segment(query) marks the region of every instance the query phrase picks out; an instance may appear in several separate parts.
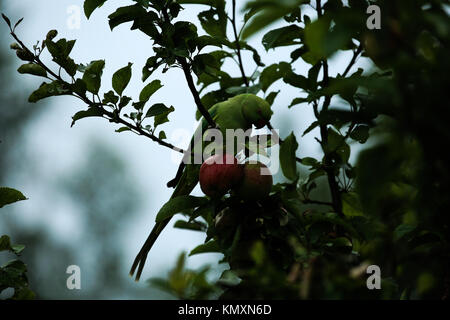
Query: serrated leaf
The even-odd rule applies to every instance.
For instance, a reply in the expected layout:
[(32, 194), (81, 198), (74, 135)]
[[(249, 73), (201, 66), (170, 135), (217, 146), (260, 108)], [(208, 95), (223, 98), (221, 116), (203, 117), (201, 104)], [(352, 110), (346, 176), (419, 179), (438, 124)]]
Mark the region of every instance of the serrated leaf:
[(18, 201), (27, 200), (27, 198), (19, 191), (11, 188), (5, 187), (0, 187), (0, 209), (4, 206)]
[(163, 205), (163, 206), (159, 211), (156, 217), (156, 222), (160, 222), (170, 218), (174, 215), (183, 211), (184, 210), (191, 209), (202, 205), (208, 202), (207, 198), (201, 197), (197, 197), (188, 195), (186, 196), (179, 196), (171, 199)]
[(121, 96), (124, 90), (127, 86), (128, 85), (132, 75), (132, 68), (131, 70), (132, 63), (128, 63), (127, 67), (122, 68), (115, 72), (112, 78), (112, 85), (114, 90)]
[(298, 147), (298, 144), (296, 140), (295, 136), (292, 132), (283, 142), (280, 146), (280, 163), (282, 171), (285, 177), (291, 180), (296, 180), (298, 176), (296, 162), (296, 151)]

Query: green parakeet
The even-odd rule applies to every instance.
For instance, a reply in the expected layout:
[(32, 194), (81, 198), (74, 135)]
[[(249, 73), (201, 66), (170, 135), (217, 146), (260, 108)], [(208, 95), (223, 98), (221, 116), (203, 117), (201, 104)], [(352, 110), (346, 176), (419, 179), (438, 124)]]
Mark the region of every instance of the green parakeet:
[[(245, 131), (251, 129), (253, 125), (257, 128), (261, 128), (269, 123), (271, 117), (273, 112), (267, 102), (263, 99), (253, 94), (240, 94), (225, 101), (216, 104), (209, 109), (209, 113), (222, 133), (224, 147), (226, 144), (226, 129), (232, 129), (234, 130), (241, 129)], [(177, 182), (176, 187), (170, 199), (177, 197), (190, 194), (199, 181), (198, 172), (201, 164), (188, 164), (180, 166), (180, 170), (183, 170), (179, 179), (172, 180)], [(136, 276), (136, 282), (140, 277), (148, 254), (153, 245), (158, 237), (169, 222), (170, 218), (167, 219), (156, 223), (147, 239), (135, 259), (130, 272), (131, 277), (137, 269)], [(208, 123), (203, 117), (197, 130), (202, 130), (203, 134), (208, 128)], [(194, 140), (195, 133), (190, 145), (190, 150), (195, 150), (193, 146), (199, 142)], [(243, 146), (236, 146), (232, 152), (235, 154), (242, 150)], [(192, 152), (189, 154), (185, 154), (184, 160), (188, 157), (194, 157)], [(209, 143), (203, 143), (202, 148), (206, 147)], [(229, 149), (226, 153), (231, 153)]]

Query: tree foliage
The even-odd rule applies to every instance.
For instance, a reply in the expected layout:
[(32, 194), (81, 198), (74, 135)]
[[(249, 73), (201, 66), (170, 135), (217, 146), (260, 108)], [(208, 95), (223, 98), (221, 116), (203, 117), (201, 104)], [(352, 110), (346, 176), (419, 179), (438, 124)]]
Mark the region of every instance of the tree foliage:
[[(192, 250), (190, 255), (208, 252), (221, 252), (229, 268), (216, 285), (222, 290), (221, 298), (382, 298), (387, 299), (448, 298), (450, 265), (448, 200), (450, 175), (447, 166), (450, 159), (444, 149), (450, 137), (446, 116), (446, 89), (450, 68), (448, 59), (450, 31), (447, 1), (408, 0), (394, 1), (338, 0), (320, 1), (250, 1), (245, 6), (243, 23), (236, 21), (236, 1), (214, 0), (136, 0), (108, 15), (111, 30), (125, 23), (153, 40), (153, 52), (142, 69), (143, 88), (138, 99), (124, 95), (132, 73), (132, 62), (115, 72), (112, 79), (112, 89), (102, 94), (104, 59), (78, 64), (70, 56), (75, 40), (57, 39), (57, 33), (51, 30), (43, 42), (30, 50), (19, 39), (9, 19), (5, 18), (17, 43), (11, 46), (25, 63), (18, 72), (43, 77), (45, 82), (28, 98), (31, 103), (51, 96), (70, 95), (82, 100), (88, 108), (74, 115), (73, 123), (87, 117), (102, 117), (120, 126), (116, 132), (133, 131), (173, 150), (183, 151), (166, 141), (166, 134), (157, 127), (169, 121), (168, 115), (177, 109), (159, 102), (149, 103), (154, 93), (164, 85), (153, 77), (157, 69), (181, 68), (199, 114), (213, 125), (208, 109), (215, 104), (241, 93), (262, 94), (270, 104), (276, 103), (279, 92), (268, 89), (279, 80), (297, 89), (298, 95), (292, 98), (289, 108), (311, 108), (316, 118), (307, 128), (301, 128), (280, 141), (280, 163), (287, 182), (274, 185), (270, 197), (262, 201), (245, 202), (232, 194), (219, 200), (195, 197), (175, 198), (164, 205), (156, 219), (183, 212), (187, 219), (176, 223), (175, 227), (206, 232), (205, 243)], [(186, 299), (188, 291), (198, 298), (214, 292), (204, 278), (205, 269), (198, 273), (183, 272), (184, 255), (166, 283), (161, 280), (153, 281)], [(261, 43), (268, 52), (276, 52), (279, 47), (292, 47), (290, 57), (279, 57), (279, 62), (267, 66), (247, 39), (273, 22), (284, 18), (285, 26), (268, 31), (262, 36)], [(322, 158), (297, 157), (300, 136), (311, 134), (314, 129), (320, 133), (316, 139), (322, 150)], [(383, 290), (367, 290), (365, 267), (371, 264), (381, 266)], [(368, 30), (366, 8), (372, 4), (379, 5), (382, 13), (381, 30)], [(198, 15), (201, 31), (191, 22), (178, 20), (181, 9), (189, 10), (192, 3), (205, 7)], [(338, 73), (332, 72), (330, 59), (338, 52), (350, 52), (348, 64)], [(355, 144), (364, 144), (369, 139), (375, 142), (361, 153), (356, 165), (349, 160)], [(48, 49), (53, 61), (66, 75), (53, 71), (40, 58), (41, 51)], [(107, 1), (87, 1), (83, 4), (88, 18)], [(254, 72), (248, 75), (242, 59), (243, 50), (252, 53)], [(372, 68), (354, 70), (355, 63), (361, 56), (370, 59), (374, 64)], [(222, 69), (228, 59), (237, 63), (237, 75), (231, 75)], [(308, 73), (299, 74), (294, 64), (301, 60), (309, 66)], [(298, 168), (308, 168), (307, 178), (301, 178)], [(316, 192), (324, 184), (328, 192)]]
[[(35, 293), (29, 288), (27, 274), (27, 267), (22, 260), (18, 259), (25, 248), (25, 245), (12, 244), (9, 235), (2, 235), (0, 238), (0, 252), (9, 252), (15, 255), (16, 259), (10, 261), (0, 267), (0, 293), (7, 289), (13, 289), (14, 294), (8, 299), (23, 300), (34, 299)], [(0, 208), (18, 201), (26, 200), (25, 196), (20, 191), (10, 188), (4, 187), (0, 187)]]

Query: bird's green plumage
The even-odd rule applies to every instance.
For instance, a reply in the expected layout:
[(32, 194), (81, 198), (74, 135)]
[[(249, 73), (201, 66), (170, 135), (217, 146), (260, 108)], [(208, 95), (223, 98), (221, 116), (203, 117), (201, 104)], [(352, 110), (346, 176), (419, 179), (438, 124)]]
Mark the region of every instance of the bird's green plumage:
[[(216, 104), (208, 110), (212, 118), (221, 131), (224, 138), (226, 138), (226, 129), (241, 129), (245, 131), (252, 128), (252, 124), (261, 127), (261, 124), (267, 124), (271, 118), (272, 112), (268, 103), (263, 99), (252, 94), (241, 94), (222, 102)], [(136, 277), (136, 281), (140, 278), (148, 253), (161, 232), (166, 226), (171, 218), (156, 223), (149, 236), (137, 256), (129, 273), (133, 275), (137, 268)], [(180, 196), (190, 194), (197, 184), (198, 180), (199, 164), (187, 164), (170, 199)], [(203, 117), (197, 129), (203, 133), (208, 129), (209, 125)], [(195, 134), (191, 141), (191, 150), (198, 141), (194, 141)], [(233, 152), (235, 153), (239, 151), (239, 147)], [(227, 141), (223, 141), (225, 146)], [(203, 148), (208, 144), (204, 144)]]

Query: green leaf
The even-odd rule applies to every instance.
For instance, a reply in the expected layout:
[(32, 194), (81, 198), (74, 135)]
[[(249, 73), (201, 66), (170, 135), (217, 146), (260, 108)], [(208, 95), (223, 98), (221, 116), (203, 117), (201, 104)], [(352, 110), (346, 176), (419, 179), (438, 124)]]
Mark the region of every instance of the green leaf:
[(210, 10), (204, 11), (199, 13), (198, 18), (200, 22), (202, 27), (210, 36), (215, 37), (221, 39), (227, 39), (227, 16), (225, 10), (225, 0), (217, 0), (215, 8), (213, 6)]
[(261, 67), (266, 66), (264, 65), (266, 64), (262, 63), (261, 58), (257, 50), (251, 46), (249, 45), (245, 42), (241, 41), (241, 48), (247, 50), (251, 51), (253, 54), (252, 58), (257, 65)]
[[(142, 73), (142, 81), (146, 81), (151, 74), (160, 66), (162, 65), (164, 61), (157, 56), (152, 56), (147, 59), (146, 64), (143, 68)], [(159, 58), (159, 62), (158, 60)]]
[(9, 236), (5, 235), (4, 235), (0, 237), (0, 251), (5, 251), (10, 250), (11, 246), (10, 240)]
[(359, 197), (357, 193), (353, 192), (348, 192), (350, 193), (342, 193), (342, 210), (345, 216), (349, 217), (360, 216), (364, 216), (362, 206), (359, 200)]
[(75, 79), (77, 80), (72, 84), (70, 86), (71, 91), (72, 91), (82, 96), (84, 96), (86, 93), (86, 85), (83, 80), (79, 79)]
[(10, 237), (6, 235), (2, 235), (4, 236), (0, 237), (0, 251), (10, 251), (17, 255), (21, 255), (20, 254), (25, 248), (25, 246), (23, 245), (12, 245), (10, 239)]
[(310, 90), (310, 83), (307, 78), (301, 75), (295, 73), (291, 70), (288, 70), (283, 76), (283, 81), (288, 84), (289, 84), (295, 87), (303, 89), (307, 91)]
[(325, 59), (329, 57), (339, 49), (345, 49), (346, 46), (351, 39), (352, 31), (345, 28), (337, 28), (341, 25), (332, 28), (332, 18), (328, 15), (321, 16), (322, 17), (307, 25), (304, 30), (305, 36), (304, 42), (311, 52), (309, 57), (302, 56), (306, 61), (312, 64), (316, 64), (321, 59)]
[(283, 142), (280, 146), (280, 163), (282, 171), (285, 177), (291, 180), (296, 180), (298, 176), (297, 172), (296, 159), (296, 151), (298, 147), (298, 144), (296, 140), (295, 136), (292, 132)]
[(74, 76), (76, 73), (78, 67), (76, 63), (69, 56), (75, 44), (75, 40), (68, 41), (65, 39), (61, 39), (56, 42), (54, 42), (50, 39), (45, 40), (46, 47), (52, 56), (54, 62), (61, 66), (70, 76)]
[(265, 68), (262, 72), (260, 76), (260, 81), (261, 87), (264, 92), (269, 88), (271, 84), (280, 79), (290, 70), (291, 70), (291, 65), (286, 62), (281, 62), (277, 64), (273, 64)]
[(327, 153), (330, 153), (335, 152), (341, 159), (342, 163), (347, 163), (348, 160), (350, 156), (350, 148), (346, 142), (345, 141), (344, 137), (337, 132), (331, 128), (329, 128), (328, 131), (328, 142), (326, 146), (325, 144), (325, 149)]
[(146, 114), (146, 117), (151, 117), (163, 114), (169, 112), (170, 112), (171, 109), (165, 106), (164, 104), (160, 103), (156, 103), (150, 107)]
[(131, 100), (132, 100), (131, 97), (125, 96), (123, 96), (120, 98), (119, 107), (121, 109), (128, 105)]
[(22, 65), (18, 68), (18, 72), (22, 74), (29, 74), (37, 76), (46, 77), (47, 75), (47, 73), (45, 69), (39, 65), (31, 63), (30, 63)]
[(35, 294), (32, 290), (25, 286), (19, 288), (15, 288), (13, 297), (11, 298), (14, 300), (31, 300), (35, 299)]
[(275, 99), (279, 93), (281, 91), (275, 91), (270, 93), (266, 96), (265, 100), (270, 104), (268, 105), (272, 105)]
[(262, 44), (266, 50), (273, 48), (284, 46), (295, 45), (301, 43), (298, 41), (293, 41), (296, 39), (301, 39), (303, 33), (303, 29), (296, 25), (290, 25), (288, 26), (272, 30), (265, 34), (262, 40)]
[(87, 18), (88, 19), (89, 19), (94, 10), (95, 10), (103, 5), (106, 1), (107, 0), (85, 0), (84, 5), (84, 12)]
[(212, 240), (204, 244), (202, 244), (193, 249), (189, 254), (189, 256), (196, 255), (194, 254), (208, 253), (221, 252), (219, 244), (214, 240)]
[(111, 90), (105, 93), (104, 94), (104, 99), (102, 101), (103, 104), (109, 104), (107, 103), (117, 104), (117, 103), (119, 100), (119, 96), (118, 96)]
[(167, 138), (166, 133), (164, 131), (160, 131), (158, 137), (160, 140), (163, 140)]
[(201, 51), (204, 47), (209, 46), (213, 46), (222, 47), (223, 43), (223, 41), (217, 38), (206, 35), (205, 35), (198, 37), (196, 40), (198, 51)]
[(321, 124), (317, 121), (315, 121), (303, 132), (302, 136), (304, 136), (308, 133), (312, 131), (314, 129), (320, 125)]
[(154, 80), (151, 82), (143, 88), (140, 94), (139, 99), (140, 101), (147, 102), (152, 95), (163, 86), (160, 80)]
[(405, 224), (400, 224), (402, 225), (397, 226), (395, 230), (394, 231), (394, 240), (397, 241), (402, 238), (406, 235), (414, 231), (417, 227), (413, 225)]
[(288, 107), (289, 108), (290, 108), (295, 105), (305, 103), (303, 102), (308, 102), (310, 101), (306, 98), (297, 97), (299, 98), (294, 98), (291, 103)]
[(130, 131), (132, 130), (128, 127), (122, 127), (118, 129), (114, 131), (118, 133), (122, 132), (129, 131)]
[(246, 39), (275, 21), (280, 19), (294, 10), (302, 3), (306, 0), (289, 1), (291, 0), (269, 0), (267, 1), (257, 1), (251, 2), (247, 5), (246, 9), (259, 8), (258, 13), (255, 14), (252, 19), (243, 30), (242, 35), (243, 39)]
[(109, 24), (112, 31), (116, 26), (117, 26), (124, 23), (134, 21), (134, 20), (139, 18), (140, 17), (145, 17), (145, 16), (147, 12), (141, 5), (137, 4), (135, 5), (127, 6), (118, 8), (115, 12), (108, 16), (109, 20)]
[(73, 120), (71, 126), (72, 127), (75, 123), (77, 121), (83, 118), (92, 117), (101, 117), (104, 113), (103, 109), (99, 107), (94, 107), (96, 106), (92, 107), (91, 107), (87, 110), (77, 112), (72, 118)]
[(29, 102), (34, 103), (42, 99), (53, 96), (65, 95), (70, 93), (70, 91), (67, 87), (65, 83), (57, 80), (50, 83), (44, 83), (35, 91), (31, 94), (28, 100)]
[(27, 198), (19, 191), (11, 188), (5, 187), (0, 187), (0, 209), (4, 206), (18, 201), (27, 200)]
[(191, 209), (202, 205), (208, 202), (207, 198), (202, 197), (198, 197), (187, 195), (183, 196), (179, 196), (171, 199), (166, 203), (163, 206), (159, 211), (156, 217), (156, 222), (160, 222), (170, 218), (174, 215), (183, 211), (184, 210)]
[(168, 115), (176, 109), (172, 106), (168, 109), (168, 110), (162, 113), (155, 116), (154, 121), (154, 125), (155, 129), (158, 125), (165, 123), (169, 121), (168, 119)]
[(360, 143), (365, 143), (369, 137), (369, 126), (361, 125), (359, 125), (351, 132), (350, 137), (354, 140), (358, 141)]
[(197, 231), (202, 231), (206, 230), (206, 225), (197, 221), (192, 222), (188, 222), (183, 220), (179, 220), (174, 224), (174, 228), (184, 229), (188, 230)]
[(318, 162), (319, 161), (315, 159), (310, 157), (305, 157), (301, 159), (301, 163), (306, 166), (315, 166)]
[(132, 75), (132, 68), (131, 70), (132, 63), (128, 63), (128, 66), (124, 67), (115, 72), (112, 78), (112, 85), (114, 90), (121, 96), (124, 90), (127, 86), (128, 85)]
[(2, 13), (2, 16), (4, 20), (11, 29), (11, 24), (10, 20), (7, 16)]
[(105, 61), (103, 60), (98, 60), (96, 61), (92, 61), (88, 66), (87, 65), (82, 79), (86, 84), (87, 90), (92, 93), (97, 94), (99, 91), (101, 84), (101, 77), (103, 73), (103, 70), (105, 66)]

